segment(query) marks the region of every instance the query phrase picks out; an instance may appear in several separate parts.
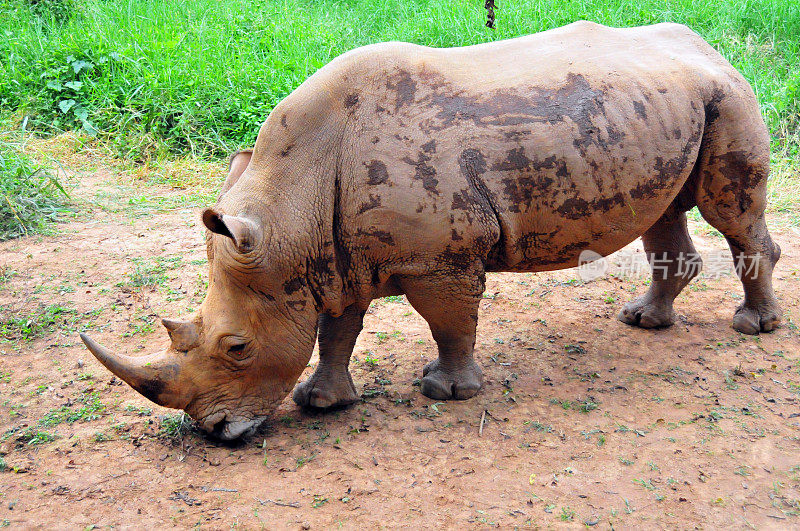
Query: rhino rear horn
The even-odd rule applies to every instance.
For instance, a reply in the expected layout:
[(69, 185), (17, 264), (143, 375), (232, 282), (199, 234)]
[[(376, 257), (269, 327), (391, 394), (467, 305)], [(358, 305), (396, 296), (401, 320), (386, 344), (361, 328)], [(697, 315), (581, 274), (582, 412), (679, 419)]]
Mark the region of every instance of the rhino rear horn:
[(167, 330), (172, 342), (172, 347), (176, 350), (185, 352), (197, 346), (199, 342), (199, 336), (196, 325), (189, 321), (183, 321), (164, 318), (161, 322)]
[(250, 251), (256, 246), (260, 233), (258, 226), (252, 221), (246, 218), (239, 216), (224, 215), (211, 208), (203, 210), (202, 216), (202, 220), (207, 229), (213, 233), (228, 237), (231, 239), (239, 252), (245, 253)]

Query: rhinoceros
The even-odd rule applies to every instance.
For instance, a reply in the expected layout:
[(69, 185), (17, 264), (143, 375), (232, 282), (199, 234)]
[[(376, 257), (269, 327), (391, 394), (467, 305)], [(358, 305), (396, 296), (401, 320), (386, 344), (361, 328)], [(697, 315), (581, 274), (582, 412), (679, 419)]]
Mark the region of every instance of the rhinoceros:
[(748, 334), (771, 331), (782, 317), (770, 280), (781, 250), (771, 239), (764, 219), (770, 140), (751, 86), (723, 57), (686, 26), (671, 24), (619, 29), (581, 21), (564, 27), (511, 40), (443, 50), (400, 42), (371, 45), (346, 53), (319, 70), (276, 106), (261, 127), (253, 150), (234, 154), (219, 203), (201, 213), (206, 230), (210, 281), (204, 303), (191, 321), (162, 320), (172, 341), (167, 351), (144, 357), (118, 356), (84, 335), (85, 346), (109, 369), (154, 403), (187, 411), (202, 428), (224, 439), (236, 438), (259, 424), (292, 389), (319, 342), (319, 362), (313, 375), (294, 388), (293, 400), (301, 406), (324, 408), (349, 404), (360, 399), (347, 366), (371, 300), (401, 293), (429, 324), (439, 355), (422, 369), (421, 394), (437, 400), (468, 399), (481, 389), (483, 372), (472, 356), (486, 272), (535, 272), (575, 267), (583, 250), (606, 256), (641, 236), (654, 273), (648, 292), (623, 307), (619, 319), (643, 328), (666, 327), (674, 322), (673, 300), (698, 272), (699, 256), (690, 240), (685, 212), (693, 207), (728, 240), (745, 292), (733, 319), (733, 329)]

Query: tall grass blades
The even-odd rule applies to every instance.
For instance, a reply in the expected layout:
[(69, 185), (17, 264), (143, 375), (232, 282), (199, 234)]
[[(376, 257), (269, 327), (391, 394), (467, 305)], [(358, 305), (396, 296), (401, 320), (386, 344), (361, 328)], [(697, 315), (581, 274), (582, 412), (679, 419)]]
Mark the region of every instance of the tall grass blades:
[(333, 57), (358, 46), (381, 41), (402, 40), (432, 46), (461, 46), (537, 32), (585, 18), (611, 26), (630, 26), (670, 21), (688, 24), (725, 55), (754, 85), (774, 139), (774, 149), (798, 154), (800, 120), (800, 2), (792, 0), (577, 0), (518, 0), (498, 2), (496, 30), (486, 28), (482, 0), (187, 0), (176, 2), (149, 0), (7, 0), (0, 4), (0, 110), (25, 112), (36, 129), (54, 132), (79, 128), (113, 143), (121, 154), (135, 160), (170, 151), (219, 154), (253, 142), (259, 126), (277, 102)]
[(69, 195), (56, 179), (41, 168), (35, 167), (31, 161), (21, 153), (15, 144), (0, 138), (0, 241), (45, 230), (51, 222), (56, 221), (58, 214), (65, 211), (64, 202)]

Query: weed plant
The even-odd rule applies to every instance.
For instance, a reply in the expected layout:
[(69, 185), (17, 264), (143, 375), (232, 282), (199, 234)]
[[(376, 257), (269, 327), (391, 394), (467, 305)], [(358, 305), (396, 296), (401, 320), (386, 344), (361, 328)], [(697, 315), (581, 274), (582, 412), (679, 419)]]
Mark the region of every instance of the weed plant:
[(69, 196), (58, 180), (44, 169), (35, 165), (27, 156), (23, 155), (16, 143), (0, 138), (0, 241), (32, 233), (45, 231), (51, 222), (55, 221), (60, 213), (65, 211), (64, 203)]

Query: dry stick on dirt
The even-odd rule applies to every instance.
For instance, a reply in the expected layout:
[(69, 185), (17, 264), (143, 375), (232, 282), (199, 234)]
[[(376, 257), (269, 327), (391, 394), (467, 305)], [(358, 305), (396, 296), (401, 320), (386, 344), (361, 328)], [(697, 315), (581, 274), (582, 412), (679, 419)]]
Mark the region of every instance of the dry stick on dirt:
[(479, 436), (482, 436), (486, 415), (486, 410), (484, 409), (482, 414), (481, 419), (479, 430)]
[(285, 507), (300, 508), (300, 502), (285, 502), (278, 500), (274, 500), (268, 499), (264, 500), (258, 499), (256, 500), (263, 506), (271, 503), (277, 506)]
[(485, 0), (485, 8), (487, 11), (487, 19), (486, 26), (491, 29), (496, 29), (494, 24), (495, 20), (494, 8), (496, 7), (493, 0)]

